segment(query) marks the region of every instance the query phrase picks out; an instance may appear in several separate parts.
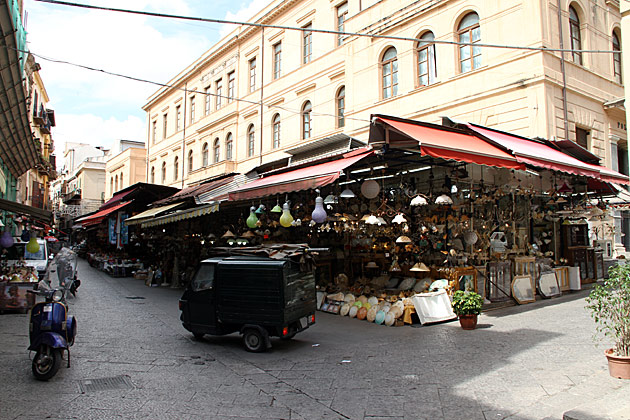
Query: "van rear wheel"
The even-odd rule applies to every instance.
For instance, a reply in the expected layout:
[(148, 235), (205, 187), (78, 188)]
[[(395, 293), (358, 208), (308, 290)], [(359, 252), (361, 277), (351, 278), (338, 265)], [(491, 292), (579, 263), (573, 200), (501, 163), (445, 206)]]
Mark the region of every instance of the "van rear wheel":
[(243, 331), (243, 342), (247, 351), (254, 352), (263, 352), (266, 348), (265, 338), (261, 332), (261, 331), (255, 328), (248, 328)]

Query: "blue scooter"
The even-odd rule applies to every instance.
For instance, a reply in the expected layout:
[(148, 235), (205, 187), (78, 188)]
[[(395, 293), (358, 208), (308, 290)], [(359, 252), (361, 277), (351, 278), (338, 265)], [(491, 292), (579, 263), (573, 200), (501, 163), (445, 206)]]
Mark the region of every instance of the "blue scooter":
[(46, 301), (35, 304), (31, 311), (29, 326), (30, 345), (28, 349), (36, 352), (35, 356), (32, 361), (32, 372), (36, 379), (43, 381), (47, 381), (57, 373), (62, 361), (63, 350), (67, 350), (67, 366), (70, 367), (70, 348), (74, 343), (77, 327), (76, 319), (68, 314), (68, 308), (66, 303), (64, 290), (56, 289), (49, 290), (30, 290), (28, 291), (44, 297)]

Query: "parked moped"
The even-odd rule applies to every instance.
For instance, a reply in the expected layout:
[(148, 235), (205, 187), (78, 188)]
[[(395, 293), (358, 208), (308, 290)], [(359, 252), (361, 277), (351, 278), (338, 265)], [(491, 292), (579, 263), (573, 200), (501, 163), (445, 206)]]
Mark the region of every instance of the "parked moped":
[(32, 372), (36, 379), (44, 381), (48, 380), (56, 374), (61, 364), (64, 349), (67, 351), (67, 366), (70, 367), (70, 348), (74, 343), (77, 327), (76, 319), (68, 314), (68, 307), (65, 301), (65, 291), (60, 289), (53, 289), (45, 290), (39, 283), (38, 290), (30, 290), (28, 291), (44, 297), (46, 301), (36, 303), (31, 310), (29, 325), (29, 331), (30, 345), (28, 349), (36, 352), (35, 356), (32, 361)]

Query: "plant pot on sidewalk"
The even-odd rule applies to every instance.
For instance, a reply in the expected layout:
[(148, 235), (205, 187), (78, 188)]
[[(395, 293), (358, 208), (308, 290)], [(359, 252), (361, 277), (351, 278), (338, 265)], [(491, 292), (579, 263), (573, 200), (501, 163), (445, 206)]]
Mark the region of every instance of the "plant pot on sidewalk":
[(630, 379), (630, 357), (619, 356), (615, 355), (612, 348), (605, 351), (606, 356), (608, 360), (608, 364), (610, 376), (621, 379)]
[(459, 320), (461, 328), (465, 330), (472, 330), (476, 329), (477, 322), (478, 318), (478, 315), (474, 314), (470, 315), (459, 315)]

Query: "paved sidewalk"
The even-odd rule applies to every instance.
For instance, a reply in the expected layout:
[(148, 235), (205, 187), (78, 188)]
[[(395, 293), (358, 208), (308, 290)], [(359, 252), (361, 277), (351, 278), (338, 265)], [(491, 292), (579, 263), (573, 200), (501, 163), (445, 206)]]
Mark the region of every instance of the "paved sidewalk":
[[(239, 336), (209, 337), (197, 342), (180, 324), (177, 302), (182, 290), (146, 287), (142, 281), (129, 278), (112, 278), (80, 261), (79, 273), (83, 283), (70, 309), (78, 318), (78, 337), (72, 353), (73, 367), (62, 367), (56, 377), (45, 383), (33, 380), (28, 355), (28, 317), (19, 313), (0, 316), (0, 419), (237, 419), (314, 419), (401, 420), (510, 419), (515, 420), (562, 419), (564, 412), (573, 412), (571, 419), (621, 418), (630, 398), (630, 382), (609, 377), (602, 346), (597, 347), (591, 340), (595, 325), (584, 308), (585, 291), (527, 305), (496, 310), (481, 315), (476, 331), (463, 331), (456, 322), (420, 327), (389, 327), (317, 312), (317, 324), (290, 341), (272, 340), (273, 348), (269, 353), (255, 354), (244, 352)], [(128, 387), (80, 390), (88, 379), (121, 378)]]

